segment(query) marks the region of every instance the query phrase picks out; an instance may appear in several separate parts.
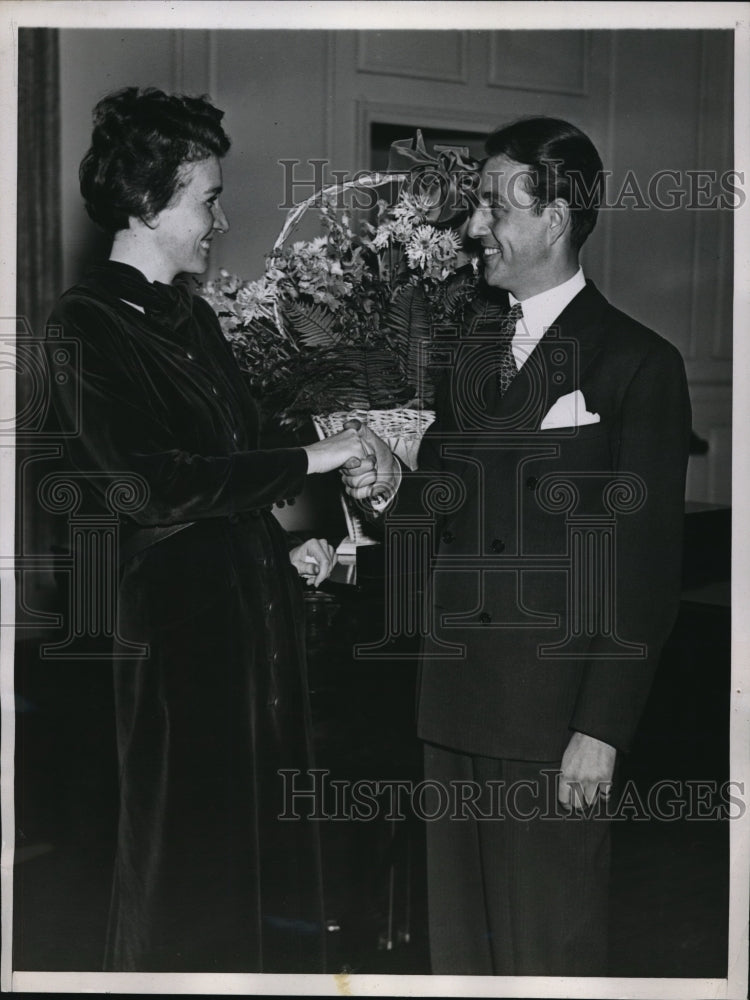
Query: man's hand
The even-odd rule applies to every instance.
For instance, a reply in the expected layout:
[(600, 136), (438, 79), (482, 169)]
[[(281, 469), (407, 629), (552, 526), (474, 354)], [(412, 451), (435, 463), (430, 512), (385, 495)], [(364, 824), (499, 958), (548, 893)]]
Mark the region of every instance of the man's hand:
[(336, 556), (334, 548), (324, 539), (311, 539), (291, 550), (289, 554), (290, 560), (301, 577), (307, 582), (317, 587), (329, 576), (336, 563)]
[(593, 803), (597, 795), (607, 798), (610, 793), (616, 754), (616, 749), (610, 745), (595, 738), (579, 732), (574, 732), (563, 755), (558, 791), (558, 801), (567, 808), (582, 808), (584, 804), (581, 800), (581, 794), (587, 804)]
[(399, 466), (388, 445), (368, 427), (359, 425), (359, 421), (348, 421), (343, 427), (358, 430), (365, 456), (360, 459), (352, 458), (342, 466), (342, 482), (347, 493), (356, 500), (375, 499), (389, 500), (396, 491), (399, 480)]

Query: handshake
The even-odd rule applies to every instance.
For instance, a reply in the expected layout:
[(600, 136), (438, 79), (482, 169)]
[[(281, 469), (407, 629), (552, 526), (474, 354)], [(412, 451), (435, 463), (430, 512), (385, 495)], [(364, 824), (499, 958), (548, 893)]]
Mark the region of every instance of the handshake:
[(345, 423), (342, 431), (304, 448), (308, 458), (308, 474), (327, 472), (336, 469), (340, 470), (344, 489), (352, 498), (361, 502), (369, 502), (376, 510), (383, 507), (394, 495), (400, 480), (400, 466), (386, 443), (371, 430), (355, 419)]
[[(387, 444), (369, 429), (356, 420), (347, 421), (341, 432), (304, 447), (308, 462), (308, 475), (340, 469), (344, 488), (349, 495), (361, 503), (368, 503), (376, 512), (383, 510), (395, 493), (400, 481), (400, 467)], [(290, 560), (300, 576), (309, 584), (317, 587), (329, 576), (337, 561), (336, 553), (326, 539), (311, 538), (289, 552)]]

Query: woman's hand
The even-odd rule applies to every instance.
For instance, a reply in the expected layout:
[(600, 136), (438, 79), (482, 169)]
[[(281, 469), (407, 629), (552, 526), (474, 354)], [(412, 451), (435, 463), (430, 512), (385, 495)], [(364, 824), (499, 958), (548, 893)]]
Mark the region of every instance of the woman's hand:
[[(342, 482), (347, 493), (356, 500), (378, 499), (387, 501), (395, 494), (399, 481), (399, 466), (388, 445), (369, 428), (365, 426), (359, 429), (362, 450), (368, 457), (349, 460), (342, 468)], [(351, 421), (349, 425), (355, 424), (359, 427), (358, 421)]]
[(303, 447), (308, 457), (308, 474), (322, 473), (338, 469), (353, 458), (360, 460), (365, 454), (360, 437), (354, 429), (347, 429), (322, 440)]
[(290, 560), (299, 574), (306, 582), (318, 587), (330, 574), (336, 563), (336, 554), (334, 548), (324, 539), (311, 539), (289, 551)]

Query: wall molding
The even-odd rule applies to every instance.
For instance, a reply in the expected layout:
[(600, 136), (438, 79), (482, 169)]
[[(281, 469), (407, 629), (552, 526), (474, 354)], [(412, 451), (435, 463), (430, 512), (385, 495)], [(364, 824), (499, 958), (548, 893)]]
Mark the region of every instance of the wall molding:
[(323, 82), (325, 90), (323, 97), (324, 119), (324, 148), (330, 164), (335, 160), (334, 142), (334, 123), (336, 119), (336, 99), (337, 55), (336, 32), (330, 30), (326, 33), (325, 46)]
[(499, 32), (491, 32), (490, 41), (487, 83), (489, 87), (539, 93), (551, 93), (583, 97), (589, 97), (589, 80), (590, 40), (588, 32), (573, 30), (554, 34), (572, 36), (580, 36), (581, 51), (580, 64), (580, 83), (569, 85), (555, 83), (543, 84), (531, 82), (527, 79), (514, 79), (512, 75), (503, 75), (501, 68), (501, 57), (498, 45), (500, 41)]
[(184, 47), (184, 32), (181, 30), (171, 30), (171, 72), (172, 88), (175, 93), (182, 93), (184, 90), (184, 70), (185, 66)]
[(170, 49), (171, 61), (170, 73), (173, 91), (177, 93), (200, 94), (207, 93), (214, 101), (218, 90), (217, 31), (179, 29), (170, 31), (171, 39)]
[[(698, 355), (699, 340), (698, 335), (699, 324), (698, 319), (700, 312), (702, 290), (699, 286), (699, 276), (701, 267), (700, 252), (702, 231), (703, 213), (695, 211), (692, 214), (692, 222), (691, 298), (689, 340), (688, 356), (695, 359)], [(705, 35), (701, 33), (699, 37), (699, 69), (696, 102), (698, 109), (695, 142), (696, 166), (701, 167), (704, 161), (705, 145), (705, 134), (704, 117), (707, 109), (709, 90), (706, 43)]]
[(358, 31), (356, 45), (356, 72), (377, 75), (397, 76), (410, 79), (431, 80), (442, 82), (467, 84), (468, 80), (468, 31), (448, 32), (444, 34), (456, 35), (458, 44), (457, 59), (458, 69), (454, 74), (442, 68), (440, 72), (426, 71), (397, 64), (380, 63), (376, 64), (368, 62), (367, 41), (372, 32)]
[(684, 358), (685, 366), (688, 380), (691, 386), (720, 386), (726, 388), (731, 388), (733, 367), (731, 359), (703, 358)]
[[(721, 261), (721, 257), (717, 254), (715, 277), (716, 301), (714, 335), (712, 346), (712, 356), (719, 359), (733, 358), (733, 319), (730, 306), (730, 316), (726, 316), (726, 304), (731, 303), (732, 295), (728, 298), (722, 294), (722, 281), (725, 277), (726, 263)], [(720, 212), (718, 239), (719, 248), (728, 247), (733, 256), (734, 244), (734, 212), (725, 210)], [(733, 148), (733, 129), (723, 127), (721, 156), (724, 163), (734, 165)], [(732, 93), (733, 62), (729, 61), (722, 61), (721, 93)], [(732, 288), (734, 279), (732, 267)]]
[(369, 169), (371, 151), (370, 138), (371, 124), (378, 123), (413, 125), (418, 122), (418, 127), (438, 128), (448, 130), (471, 131), (490, 133), (496, 126), (495, 120), (483, 112), (475, 112), (454, 108), (439, 109), (424, 106), (360, 100), (356, 102), (356, 160), (359, 169)]

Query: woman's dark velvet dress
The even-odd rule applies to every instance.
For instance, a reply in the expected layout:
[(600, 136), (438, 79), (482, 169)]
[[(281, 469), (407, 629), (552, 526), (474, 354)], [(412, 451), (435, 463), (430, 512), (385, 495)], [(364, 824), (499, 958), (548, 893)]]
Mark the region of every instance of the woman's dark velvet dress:
[[(301, 491), (308, 463), (303, 449), (258, 450), (257, 412), (209, 305), (184, 288), (149, 283), (138, 270), (116, 262), (97, 266), (58, 302), (50, 321), (81, 342), (80, 377), (57, 389), (56, 407), (65, 412), (80, 404), (82, 433), (69, 447), (68, 456), (75, 469), (100, 473), (136, 472), (148, 490), (145, 504), (121, 523), (121, 543), (126, 551), (148, 546), (124, 561), (120, 576), (118, 633), (124, 641), (148, 643), (149, 654), (136, 659), (115, 655), (114, 676), (120, 783), (120, 811), (114, 883), (105, 968), (128, 971), (209, 971), (322, 972), (324, 938), (316, 825), (276, 819), (285, 806), (279, 769), (309, 767), (310, 730), (306, 691), (301, 585), (289, 561), (287, 539), (270, 512), (271, 504)], [(89, 478), (92, 509), (104, 510), (108, 475)], [(152, 527), (189, 523), (171, 536), (154, 541)]]

